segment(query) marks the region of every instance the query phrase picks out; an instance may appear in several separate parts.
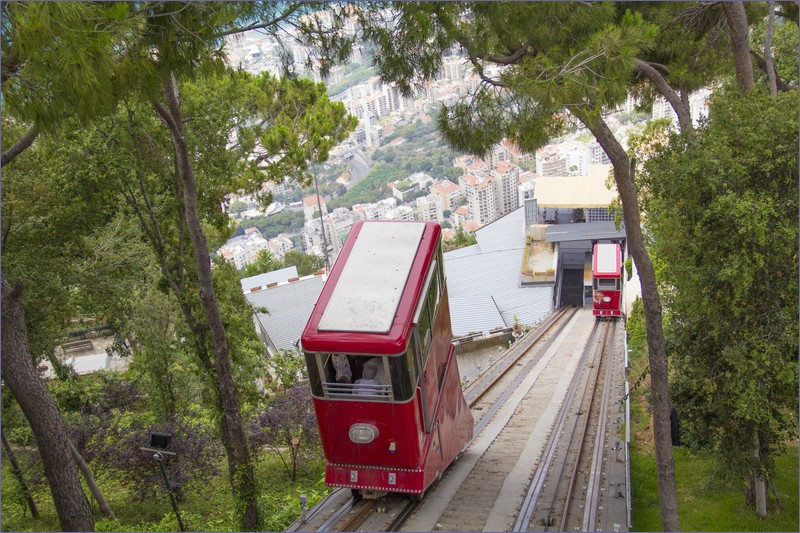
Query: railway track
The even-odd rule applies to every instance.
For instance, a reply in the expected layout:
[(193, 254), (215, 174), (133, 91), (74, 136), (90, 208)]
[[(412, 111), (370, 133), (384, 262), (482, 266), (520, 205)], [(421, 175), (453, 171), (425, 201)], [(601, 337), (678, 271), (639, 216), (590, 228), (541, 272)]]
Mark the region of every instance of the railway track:
[(562, 309), (518, 342), (464, 391), (476, 422), (473, 439), (466, 445), (462, 455), (429, 490), (421, 504), (392, 493), (379, 501), (355, 499), (345, 490), (333, 491), (324, 502), (286, 531), (538, 531), (593, 530), (592, 524), (602, 523), (595, 514), (602, 491), (598, 462), (602, 464), (605, 414), (610, 401), (611, 365), (604, 354), (613, 352), (615, 327), (608, 323), (596, 323), (589, 310)]

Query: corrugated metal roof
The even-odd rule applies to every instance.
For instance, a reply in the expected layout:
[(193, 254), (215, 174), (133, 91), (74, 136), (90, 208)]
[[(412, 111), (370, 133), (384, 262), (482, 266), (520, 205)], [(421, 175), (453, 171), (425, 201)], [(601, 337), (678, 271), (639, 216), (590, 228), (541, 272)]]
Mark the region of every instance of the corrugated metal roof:
[[(552, 285), (544, 285), (520, 286), (520, 268), (523, 256), (523, 249), (486, 252), (455, 258), (445, 257), (445, 266), (450, 300), (451, 320), (453, 324), (453, 334), (457, 336), (477, 331), (487, 331), (496, 327), (508, 327), (513, 325), (515, 314), (521, 323), (526, 324), (536, 323), (550, 311), (552, 298)], [(492, 299), (503, 320), (491, 322), (490, 327), (485, 327), (490, 318), (481, 315), (488, 308), (486, 302), (487, 297)]]
[(465, 256), (472, 255), (480, 251), (480, 248), (477, 244), (451, 251), (445, 253), (444, 255), (445, 259), (449, 258), (455, 258)]
[(452, 328), (454, 336), (461, 336), (471, 333), (482, 332), (504, 327), (508, 327), (505, 323), (491, 296), (487, 295), (479, 295), (463, 297), (453, 297), (449, 300), (451, 310), (455, 308), (461, 311), (458, 315), (451, 315)]
[(269, 336), (276, 348), (281, 349), (294, 349), (293, 343), (299, 339), (322, 289), (324, 281), (324, 275), (304, 277), (297, 281), (282, 284), (255, 292), (244, 294), (253, 307), (265, 307), (271, 314), (258, 313), (257, 317), (263, 328)]
[(517, 249), (522, 249), (525, 245), (524, 223), (525, 219), (524, 207), (520, 207), (476, 231), (476, 236), (481, 252), (494, 250)]
[(525, 246), (524, 225), (524, 209), (520, 208), (486, 226), (477, 232), (478, 244), (444, 254), (445, 268), (447, 278), (453, 334), (458, 336), (477, 331), (483, 332), (499, 327), (513, 326), (515, 314), (522, 324), (532, 324), (541, 320), (551, 309), (553, 285), (520, 286), (520, 274)]
[(298, 276), (297, 268), (293, 265), (282, 269), (246, 278), (240, 280), (243, 292), (249, 291), (255, 287), (264, 287), (270, 283), (287, 281), (287, 280)]

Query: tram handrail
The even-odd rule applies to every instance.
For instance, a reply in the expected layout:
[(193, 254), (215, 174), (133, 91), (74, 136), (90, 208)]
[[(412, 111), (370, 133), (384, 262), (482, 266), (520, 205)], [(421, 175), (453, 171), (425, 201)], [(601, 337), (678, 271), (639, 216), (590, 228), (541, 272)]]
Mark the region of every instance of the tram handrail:
[(368, 384), (362, 383), (358, 384), (331, 382), (323, 382), (322, 385), (325, 396), (331, 398), (340, 398), (366, 400), (376, 400), (385, 401), (386, 399), (393, 400), (392, 389), (390, 385), (376, 384)]

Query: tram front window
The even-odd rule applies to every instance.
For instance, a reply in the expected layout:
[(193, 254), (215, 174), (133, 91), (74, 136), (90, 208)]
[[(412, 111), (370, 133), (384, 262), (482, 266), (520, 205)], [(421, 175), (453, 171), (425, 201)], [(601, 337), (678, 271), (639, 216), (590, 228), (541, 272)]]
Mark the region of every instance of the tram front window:
[(412, 357), (407, 353), (396, 356), (384, 356), (324, 353), (320, 354), (305, 353), (306, 361), (309, 371), (309, 380), (313, 396), (336, 399), (350, 399), (384, 401), (405, 401), (411, 398), (415, 387), (411, 380), (412, 372)]

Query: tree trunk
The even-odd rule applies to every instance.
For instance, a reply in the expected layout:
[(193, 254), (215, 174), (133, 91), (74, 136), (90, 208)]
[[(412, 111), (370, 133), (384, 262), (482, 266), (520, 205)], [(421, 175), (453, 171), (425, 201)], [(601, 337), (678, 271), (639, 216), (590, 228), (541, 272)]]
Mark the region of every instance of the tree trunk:
[(768, 4), (769, 13), (768, 18), (768, 24), (764, 46), (764, 58), (769, 82), (770, 92), (771, 96), (777, 96), (777, 78), (772, 58), (772, 53), (771, 49), (775, 23), (775, 9), (774, 2), (770, 1)]
[(178, 168), (184, 187), (184, 204), (190, 236), (192, 240), (198, 273), (200, 296), (210, 330), (221, 413), (221, 432), (228, 459), (233, 491), (242, 506), (241, 529), (247, 531), (258, 530), (260, 523), (256, 501), (256, 488), (254, 468), (252, 464), (238, 404), (230, 365), (226, 334), (213, 287), (210, 256), (197, 209), (197, 186), (183, 132), (178, 90), (174, 77), (168, 74), (163, 83), (168, 109), (156, 104), (156, 109), (170, 132)]
[(612, 162), (616, 184), (622, 204), (626, 235), (630, 254), (636, 264), (642, 288), (642, 298), (645, 316), (650, 368), (654, 435), (660, 507), (663, 531), (679, 531), (674, 462), (671, 443), (670, 406), (668, 386), (668, 367), (662, 325), (662, 314), (653, 265), (646, 248), (642, 234), (637, 190), (635, 185), (632, 166), (626, 153), (604, 121), (600, 118), (593, 119), (580, 110), (572, 110), (594, 135)]
[(38, 510), (29, 488), (25, 480), (21, 469), (18, 464), (15, 454), (3, 431), (0, 435), (3, 447), (11, 465), (12, 471), (20, 486), (27, 504), (31, 511), (32, 518), (38, 518), (39, 516)]
[(751, 456), (754, 461), (757, 465), (753, 473), (752, 485), (754, 500), (757, 516), (764, 519), (767, 515), (767, 484), (765, 479), (758, 466), (761, 462), (760, 451), (760, 444), (758, 431), (754, 431), (753, 436), (753, 446)]
[(733, 56), (733, 64), (737, 83), (744, 92), (750, 92), (754, 87), (754, 80), (749, 43), (749, 27), (743, 1), (721, 2), (729, 32)]
[(106, 500), (102, 492), (96, 482), (88, 465), (70, 440), (67, 439), (68, 446), (72, 457), (81, 471), (90, 491), (99, 504), (101, 512), (107, 517), (112, 520), (116, 519), (115, 515)]
[(47, 388), (38, 375), (29, 352), (22, 300), (22, 286), (18, 283), (14, 288), (2, 277), (2, 351), (3, 355), (2, 376), (31, 426), (41, 457), (59, 519), (60, 526), (63, 531), (94, 531), (94, 523), (89, 502), (82, 489), (73, 461), (67, 448), (64, 444), (68, 439), (67, 433), (61, 414)]

